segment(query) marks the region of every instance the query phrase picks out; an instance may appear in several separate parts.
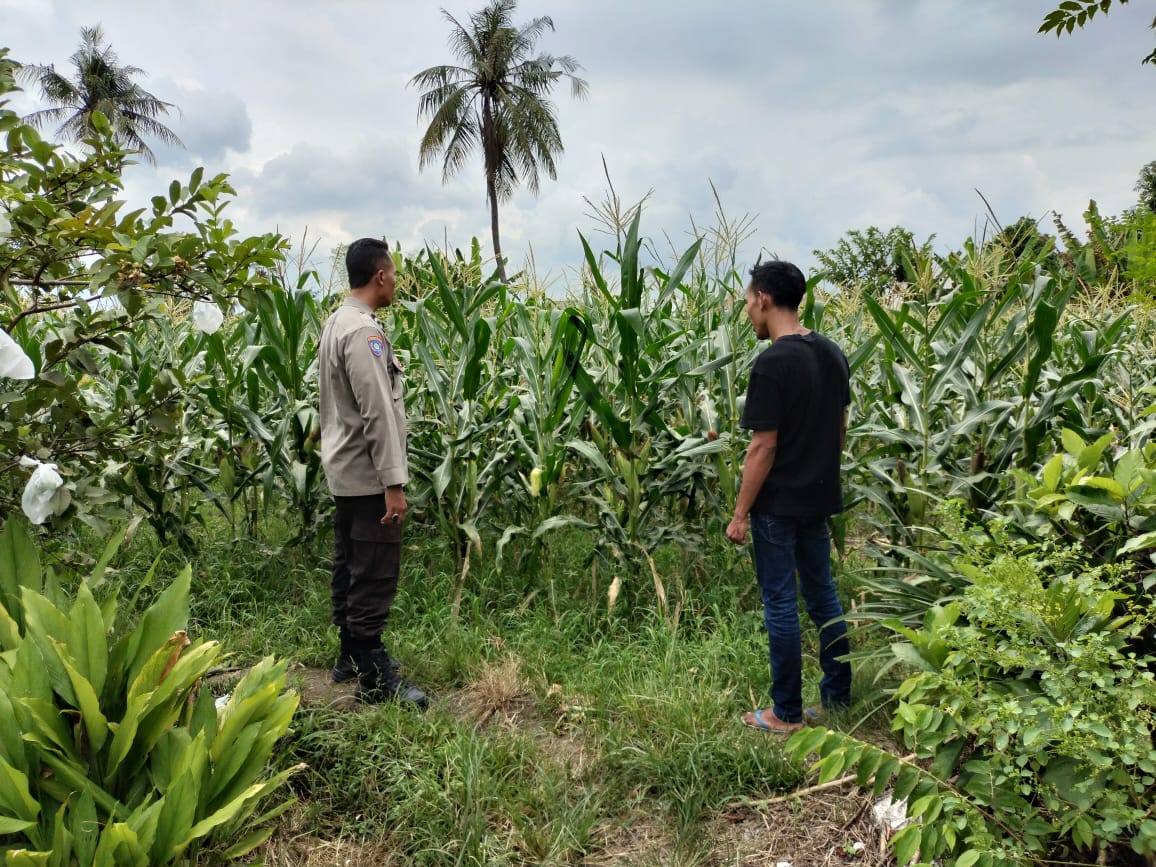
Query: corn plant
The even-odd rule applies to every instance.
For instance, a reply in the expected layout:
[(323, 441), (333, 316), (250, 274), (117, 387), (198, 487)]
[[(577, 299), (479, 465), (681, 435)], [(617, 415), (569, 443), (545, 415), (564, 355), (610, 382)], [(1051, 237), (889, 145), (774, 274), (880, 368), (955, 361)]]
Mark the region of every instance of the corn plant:
[(573, 399), (575, 376), (590, 341), (590, 325), (582, 312), (572, 306), (558, 311), (541, 303), (516, 303), (507, 322), (516, 332), (504, 342), (510, 351), (512, 370), (518, 380), (511, 390), (512, 415), (509, 430), (516, 444), (517, 484), (507, 485), (509, 520), (496, 547), (499, 563), (504, 549), (515, 537), (530, 537), (523, 573), (535, 576), (546, 534), (565, 526), (589, 526), (569, 507), (566, 474), (569, 441), (580, 433), (585, 416)]
[(187, 567), (159, 595), (134, 626), (123, 623), (115, 589), (99, 602), (96, 593), (108, 589), (102, 574), (120, 541), (114, 538), (91, 575), (66, 592), (67, 581), (44, 570), (30, 536), (11, 518), (0, 535), (0, 776), (0, 850), (7, 865), (67, 865), (182, 864), (239, 859), (262, 843), (273, 830), (266, 822), (290, 804), (285, 802), (260, 816), (257, 811), (296, 768), (264, 776), (274, 745), (287, 732), (298, 698), (284, 691), (286, 665), (267, 659), (252, 667), (220, 708), (203, 680), (222, 654), (216, 642), (189, 639), (187, 632), (190, 571)]
[(411, 414), (411, 474), (418, 483), (417, 504), (433, 519), (453, 548), (459, 564), (464, 568), (470, 543), (481, 552), (480, 519), (495, 500), (510, 447), (495, 433), (503, 428), (510, 408), (505, 402), (504, 386), (487, 360), (493, 335), (509, 312), (505, 284), (491, 280), (453, 287), (441, 255), (429, 250), (423, 258), (408, 260), (404, 269), (433, 289), (429, 296), (403, 300), (395, 317), (396, 327), (391, 336), (400, 355), (419, 368), (418, 393), (410, 405), (419, 409)]
[[(675, 300), (686, 291), (681, 282), (702, 243), (696, 240), (652, 293), (647, 287), (646, 272), (640, 261), (641, 244), (639, 210), (611, 259), (618, 264), (620, 291), (613, 293), (589, 244), (582, 238), (590, 280), (598, 295), (593, 308), (605, 311), (605, 319), (597, 324), (592, 352), (602, 357), (575, 370), (575, 382), (592, 415), (588, 438), (572, 440), (571, 447), (595, 473), (585, 487), (585, 498), (597, 515), (600, 532), (598, 552), (604, 562), (629, 574), (646, 574), (643, 566), (657, 546), (669, 540), (692, 547), (696, 533), (692, 527), (675, 525), (668, 518), (668, 506), (695, 490), (696, 480), (712, 474), (711, 457), (726, 447), (726, 441), (703, 435), (682, 435), (672, 426), (673, 392), (685, 388), (695, 366), (685, 359), (694, 357), (696, 345), (710, 339), (679, 325)], [(667, 599), (662, 581), (650, 563), (656, 598), (663, 608)]]
[(275, 504), (288, 510), (296, 527), (294, 540), (309, 541), (317, 528), (324, 497), (325, 485), (318, 448), (319, 420), (316, 404), (318, 337), (322, 323), (316, 299), (307, 289), (315, 275), (308, 271), (300, 276), (296, 289), (269, 293), (258, 306), (255, 323), (243, 323), (249, 345), (241, 353), (242, 367), (250, 367), (256, 377), (246, 377), (247, 388), (258, 391), (257, 399), (247, 398), (260, 414), (261, 424), (250, 423), (250, 433), (264, 448), (266, 469), (262, 484), (266, 514)]
[(1063, 322), (1064, 310), (1080, 285), (1071, 275), (1039, 273), (1032, 259), (1018, 261), (999, 277), (1002, 285), (991, 285), (977, 255), (947, 258), (939, 275), (923, 272), (920, 294), (905, 299), (895, 311), (867, 296), (862, 297), (879, 335), (879, 360), (866, 366), (852, 393), (858, 395), (850, 437), (859, 462), (851, 486), (853, 500), (871, 502), (882, 519), (878, 526), (895, 545), (917, 542), (909, 528), (922, 524), (936, 500), (964, 496), (976, 510), (986, 509), (1008, 493), (1009, 469), (1036, 465), (1044, 438), (1064, 413), (1092, 420), (1101, 407), (1095, 396), (1126, 326), (1126, 314), (1090, 327), (1073, 318)]

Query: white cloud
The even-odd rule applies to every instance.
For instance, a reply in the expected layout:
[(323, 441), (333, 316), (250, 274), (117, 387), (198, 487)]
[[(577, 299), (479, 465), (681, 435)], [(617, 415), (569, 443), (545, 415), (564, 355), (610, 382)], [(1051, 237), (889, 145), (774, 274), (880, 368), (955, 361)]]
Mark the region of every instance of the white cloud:
[[(1155, 157), (1156, 121), (1149, 107), (1156, 71), (1139, 63), (1154, 39), (1139, 4), (1117, 7), (1064, 40), (1035, 34), (1045, 8), (990, 0), (772, 3), (738, 0), (717, 7), (667, 0), (521, 0), (517, 18), (551, 15), (558, 31), (542, 39), (543, 50), (576, 56), (591, 87), (588, 102), (573, 102), (563, 87), (555, 95), (565, 146), (556, 183), (544, 178), (539, 198), (521, 191), (501, 212), (505, 253), (518, 264), (531, 247), (541, 268), (558, 274), (582, 261), (577, 230), (601, 245), (583, 197), (599, 201), (605, 189), (602, 157), (625, 203), (654, 190), (642, 224), (659, 248), (686, 246), (688, 226), (713, 219), (713, 181), (729, 214), (757, 214), (758, 233), (742, 254), (753, 258), (762, 247), (809, 265), (811, 249), (831, 247), (848, 228), (900, 225), (954, 247), (986, 218), (980, 189), (1003, 221), (1060, 210), (1074, 230), (1090, 197), (1110, 214), (1130, 205), (1139, 168)], [(411, 249), (428, 243), (466, 248), (475, 234), (489, 247), (489, 223), (479, 157), (443, 188), (438, 168), (417, 171), (417, 95), (406, 83), (421, 68), (451, 59), (439, 5), (396, 0), (345, 0), (340, 4), (279, 0), (224, 4), (202, 0), (103, 0), (98, 14), (83, 0), (0, 0), (8, 43), (16, 59), (65, 65), (82, 27), (100, 21), (122, 60), (149, 71), (145, 86), (184, 112), (170, 124), (189, 145), (187, 152), (164, 153), (160, 169), (132, 168), (130, 190), (153, 194), (196, 164), (233, 173), (239, 197), (229, 213), (243, 232), (321, 233), (323, 249), (361, 235), (385, 234)], [(482, 0), (451, 0), (448, 10), (462, 19)], [(33, 107), (25, 94), (18, 110)]]

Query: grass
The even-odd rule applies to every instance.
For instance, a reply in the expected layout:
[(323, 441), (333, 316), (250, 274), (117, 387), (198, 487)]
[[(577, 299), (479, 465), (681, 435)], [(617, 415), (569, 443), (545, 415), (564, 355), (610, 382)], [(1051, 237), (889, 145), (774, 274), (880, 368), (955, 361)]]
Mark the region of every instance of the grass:
[[(585, 560), (591, 544), (580, 530), (559, 534), (538, 576), (512, 575), (476, 565), (465, 585), (455, 619), (453, 603), (459, 577), (437, 537), (419, 529), (409, 533), (387, 642), (409, 678), (436, 696), (425, 714), (394, 705), (343, 710), (306, 700), (278, 754), (282, 765), (308, 764), (291, 782), (299, 802), (265, 853), (272, 863), (320, 863), (286, 855), (293, 840), (346, 862), (442, 865), (621, 863), (611, 853), (642, 837), (653, 841), (662, 864), (708, 864), (718, 854), (720, 815), (736, 806), (792, 791), (804, 783), (805, 770), (785, 757), (780, 740), (741, 725), (740, 712), (766, 703), (769, 681), (765, 631), (749, 558), (721, 546), (690, 563), (674, 551), (662, 551), (655, 561), (672, 597), (667, 617), (641, 603), (607, 610), (604, 597), (591, 601), (592, 581)], [(194, 558), (190, 630), (223, 643), (238, 665), (271, 653), (307, 668), (327, 668), (336, 654), (336, 633), (328, 623), (328, 539), (308, 550), (278, 551), (276, 525), (269, 525), (264, 540), (239, 545), (212, 541), (212, 528)], [(142, 602), (179, 568), (183, 558), (161, 550), (143, 532), (116, 564), (129, 592), (134, 591), (158, 556), (157, 576), (142, 594)], [(818, 672), (813, 630), (804, 629), (806, 702), (817, 702)], [(860, 725), (882, 701), (869, 676), (856, 684), (861, 694), (848, 728)], [(360, 856), (339, 855), (342, 842), (363, 848)], [(638, 601), (648, 598), (639, 579)]]

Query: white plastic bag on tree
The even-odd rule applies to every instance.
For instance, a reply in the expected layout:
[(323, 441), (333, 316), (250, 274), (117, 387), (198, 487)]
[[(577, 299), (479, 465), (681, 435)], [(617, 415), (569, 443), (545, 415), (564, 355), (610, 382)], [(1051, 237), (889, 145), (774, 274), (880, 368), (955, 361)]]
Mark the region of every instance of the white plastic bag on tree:
[(217, 305), (210, 302), (198, 301), (193, 304), (192, 314), (194, 325), (197, 329), (207, 334), (213, 334), (218, 330), (223, 322), (223, 315)]
[(22, 509), (32, 524), (41, 524), (53, 513), (54, 497), (63, 484), (63, 480), (56, 470), (56, 464), (44, 463), (28, 457), (22, 457), (20, 461), (22, 466), (35, 468), (24, 490), (22, 498)]
[(0, 376), (15, 379), (27, 380), (35, 377), (35, 369), (33, 363), (19, 344), (14, 341), (4, 330), (0, 328)]

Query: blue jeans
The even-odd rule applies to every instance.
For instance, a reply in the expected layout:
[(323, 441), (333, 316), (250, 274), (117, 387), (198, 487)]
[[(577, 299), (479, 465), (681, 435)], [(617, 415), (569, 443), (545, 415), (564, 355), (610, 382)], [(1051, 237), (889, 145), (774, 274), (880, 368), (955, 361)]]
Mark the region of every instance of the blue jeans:
[(824, 707), (833, 709), (849, 706), (851, 697), (851, 666), (837, 658), (850, 653), (846, 624), (830, 570), (830, 540), (825, 517), (799, 518), (750, 513), (750, 519), (755, 570), (763, 601), (772, 677), (771, 696), (776, 717), (787, 722), (801, 722), (803, 717), (802, 690), (802, 656), (797, 591), (801, 591), (808, 614), (819, 630), (820, 664), (823, 674), (820, 684), (820, 695)]

